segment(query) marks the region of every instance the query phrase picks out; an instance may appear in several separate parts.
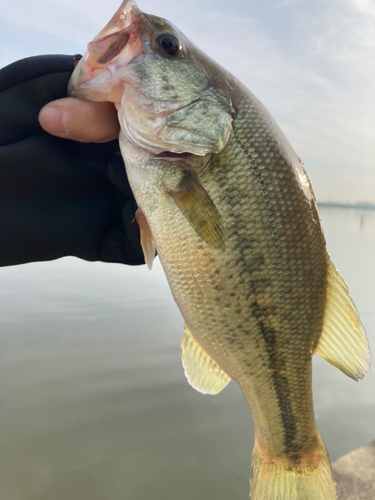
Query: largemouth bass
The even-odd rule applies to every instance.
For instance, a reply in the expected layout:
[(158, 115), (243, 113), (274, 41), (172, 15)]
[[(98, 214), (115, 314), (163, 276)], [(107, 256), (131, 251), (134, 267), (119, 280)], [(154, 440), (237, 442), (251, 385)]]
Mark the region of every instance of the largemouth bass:
[(346, 286), (327, 254), (312, 189), (302, 163), (266, 109), (241, 83), (198, 49), (177, 29), (166, 20), (141, 12), (133, 1), (124, 1), (110, 22), (93, 41), (73, 74), (69, 87), (70, 94), (83, 99), (115, 102), (121, 127), (120, 145), (129, 181), (139, 207), (137, 215), (146, 262), (151, 267), (156, 249), (175, 299), (185, 321), (182, 349), (182, 361), (189, 383), (202, 393), (217, 394), (233, 379), (238, 383), (249, 405), (255, 424), (255, 441), (250, 482), (253, 500), (334, 500), (336, 493), (328, 456), (315, 423), (312, 398), (312, 354), (316, 352), (356, 381), (364, 376), (369, 366), (369, 351), (365, 334)]

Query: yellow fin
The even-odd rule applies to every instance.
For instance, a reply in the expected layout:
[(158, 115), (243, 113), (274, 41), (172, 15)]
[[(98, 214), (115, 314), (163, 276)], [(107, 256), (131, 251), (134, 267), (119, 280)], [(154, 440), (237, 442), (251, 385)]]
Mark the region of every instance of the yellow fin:
[(232, 380), (203, 349), (194, 338), (185, 323), (184, 330), (184, 336), (181, 344), (182, 352), (182, 361), (186, 376), (190, 385), (203, 394), (217, 394)]
[(369, 369), (370, 357), (368, 342), (361, 322), (354, 304), (349, 294), (348, 289), (344, 281), (327, 254), (328, 262), (327, 291), (326, 306), (322, 333), (320, 337), (317, 345), (313, 352), (318, 354), (347, 375), (355, 380), (362, 379)]
[(251, 479), (250, 477), (251, 500), (337, 500), (335, 488), (335, 482), (332, 474), (329, 460), (323, 442), (319, 439), (320, 443), (316, 449), (307, 454), (300, 456), (299, 461), (291, 460), (286, 456), (280, 455), (267, 456), (261, 453), (256, 441), (253, 449)]
[(190, 174), (186, 172), (183, 177), (178, 191), (168, 191), (180, 210), (200, 237), (205, 240), (207, 244), (215, 248), (222, 248), (224, 245), (224, 241), (220, 216), (214, 204), (208, 194), (204, 189)]
[(149, 226), (146, 218), (142, 210), (138, 208), (135, 215), (138, 224), (140, 229), (140, 233), (141, 245), (144, 255), (145, 261), (149, 269), (151, 270), (152, 266), (156, 253), (155, 243)]

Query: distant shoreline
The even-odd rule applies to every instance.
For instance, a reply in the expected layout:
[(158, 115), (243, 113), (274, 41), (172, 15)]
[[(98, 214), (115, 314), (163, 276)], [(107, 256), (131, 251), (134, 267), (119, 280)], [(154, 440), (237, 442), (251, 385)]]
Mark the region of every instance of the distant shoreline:
[(320, 207), (327, 208), (325, 207), (332, 208), (341, 208), (360, 209), (371, 210), (375, 210), (375, 204), (364, 202), (352, 203), (354, 204), (335, 202), (317, 202), (317, 206)]

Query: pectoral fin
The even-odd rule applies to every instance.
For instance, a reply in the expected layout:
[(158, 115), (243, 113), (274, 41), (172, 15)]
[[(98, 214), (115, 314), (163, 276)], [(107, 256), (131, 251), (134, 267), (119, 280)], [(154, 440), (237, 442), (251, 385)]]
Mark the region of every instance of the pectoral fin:
[(181, 344), (182, 350), (182, 361), (186, 376), (190, 385), (203, 394), (216, 394), (226, 387), (231, 379), (217, 364), (203, 349), (194, 338), (191, 333), (186, 324), (184, 325), (184, 336)]
[(140, 229), (140, 233), (141, 245), (144, 255), (145, 261), (149, 269), (151, 270), (153, 262), (156, 252), (155, 243), (149, 226), (146, 218), (142, 210), (138, 208), (135, 214), (136, 219)]
[(188, 173), (185, 173), (178, 191), (169, 191), (169, 193), (178, 207), (199, 236), (209, 245), (220, 250), (224, 245), (224, 239), (220, 215), (210, 197), (203, 187)]
[(338, 368), (344, 373), (355, 380), (362, 379), (369, 369), (370, 357), (369, 348), (364, 329), (359, 318), (358, 313), (348, 292), (347, 286), (328, 256), (328, 269), (327, 290), (326, 307), (323, 328), (319, 341), (313, 352), (318, 354)]

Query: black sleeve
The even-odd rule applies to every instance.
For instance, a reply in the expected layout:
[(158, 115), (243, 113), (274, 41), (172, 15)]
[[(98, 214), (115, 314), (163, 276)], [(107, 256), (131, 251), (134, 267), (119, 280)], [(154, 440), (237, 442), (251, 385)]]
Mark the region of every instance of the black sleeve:
[(98, 260), (136, 265), (144, 263), (140, 242), (138, 224), (133, 220), (136, 207), (126, 176), (117, 140), (104, 144), (85, 144), (55, 137), (43, 131), (38, 122), (38, 115), (41, 108), (50, 101), (67, 96), (66, 89), (74, 64), (74, 56), (57, 55), (32, 57), (14, 63), (0, 70), (0, 266), (54, 259), (69, 255), (92, 261)]

